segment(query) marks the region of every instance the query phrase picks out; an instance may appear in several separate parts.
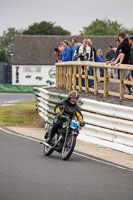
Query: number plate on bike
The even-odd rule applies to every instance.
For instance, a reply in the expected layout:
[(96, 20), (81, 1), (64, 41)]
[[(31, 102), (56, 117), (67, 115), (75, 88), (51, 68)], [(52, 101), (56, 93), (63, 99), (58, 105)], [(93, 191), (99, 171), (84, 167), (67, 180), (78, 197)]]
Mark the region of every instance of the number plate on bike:
[(79, 126), (79, 122), (74, 120), (72, 120), (70, 124), (70, 127), (74, 129), (74, 128), (78, 128)]

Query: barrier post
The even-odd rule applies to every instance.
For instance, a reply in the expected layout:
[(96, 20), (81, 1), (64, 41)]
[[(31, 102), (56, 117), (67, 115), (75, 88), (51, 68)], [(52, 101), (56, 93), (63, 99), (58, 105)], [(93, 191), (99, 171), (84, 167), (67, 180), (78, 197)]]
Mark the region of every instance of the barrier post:
[(79, 88), (79, 93), (82, 89), (82, 69), (80, 65), (78, 71), (79, 76), (78, 80)]
[(97, 68), (95, 67), (93, 68), (94, 72), (94, 94), (97, 94), (98, 93), (97, 80)]
[(72, 66), (70, 66), (69, 71), (69, 91), (73, 90), (72, 89)]
[(73, 90), (76, 90), (76, 66), (73, 66)]
[(87, 66), (84, 67), (85, 75), (85, 93), (88, 93), (89, 90), (88, 85), (88, 70)]
[(106, 97), (108, 93), (107, 86), (108, 79), (107, 74), (107, 68), (104, 68), (104, 97)]
[(56, 88), (60, 87), (59, 86), (59, 66), (56, 66)]
[(119, 73), (120, 71), (120, 99), (124, 98), (123, 97), (123, 82), (122, 69), (120, 69)]

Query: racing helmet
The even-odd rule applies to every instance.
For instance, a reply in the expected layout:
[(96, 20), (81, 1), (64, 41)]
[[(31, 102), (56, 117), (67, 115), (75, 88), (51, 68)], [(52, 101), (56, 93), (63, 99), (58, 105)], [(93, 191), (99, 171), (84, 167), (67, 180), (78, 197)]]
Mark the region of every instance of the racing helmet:
[(77, 91), (71, 91), (68, 96), (68, 99), (75, 98), (78, 100), (79, 99), (79, 95)]

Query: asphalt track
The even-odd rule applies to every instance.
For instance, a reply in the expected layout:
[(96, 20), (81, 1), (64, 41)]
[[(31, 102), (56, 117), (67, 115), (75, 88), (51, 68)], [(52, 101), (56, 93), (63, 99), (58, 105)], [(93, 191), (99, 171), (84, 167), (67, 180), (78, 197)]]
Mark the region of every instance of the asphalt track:
[(37, 140), (32, 140), (27, 138), (19, 137), (16, 135), (12, 134), (0, 129), (0, 200), (39, 200), (43, 199), (50, 200), (69, 200), (67, 199), (76, 200), (121, 200), (133, 200), (133, 171), (131, 170), (119, 168), (119, 167), (107, 164), (103, 162), (98, 162), (98, 160), (92, 159), (86, 156), (75, 153), (72, 156), (69, 161), (62, 161), (60, 155), (61, 154), (54, 153), (49, 157), (45, 157), (43, 154), (42, 147)]
[(34, 94), (30, 93), (0, 93), (0, 104), (4, 103), (5, 102), (9, 102), (22, 100), (33, 99), (34, 98)]

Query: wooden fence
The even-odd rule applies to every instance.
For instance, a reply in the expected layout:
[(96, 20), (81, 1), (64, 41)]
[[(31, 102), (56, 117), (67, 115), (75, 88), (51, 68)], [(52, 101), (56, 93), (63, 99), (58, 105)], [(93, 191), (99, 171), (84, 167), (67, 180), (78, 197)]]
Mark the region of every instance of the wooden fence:
[[(120, 99), (124, 98), (133, 99), (133, 96), (131, 95), (124, 94), (123, 90), (123, 86), (124, 84), (129, 85), (133, 85), (133, 81), (123, 80), (123, 79), (122, 73), (123, 75), (123, 70), (128, 70), (133, 71), (133, 65), (126, 65), (122, 64), (122, 65), (115, 67), (110, 66), (112, 65), (107, 65), (106, 63), (102, 63), (86, 61), (80, 61), (82, 62), (76, 61), (75, 61), (66, 62), (56, 63), (56, 88), (67, 88), (65, 89), (69, 91), (73, 90), (84, 91), (86, 92), (84, 93), (93, 92), (95, 95), (99, 93), (104, 95), (104, 97), (108, 96), (109, 95), (120, 97)], [(109, 68), (118, 69), (119, 71), (120, 77), (119, 79), (109, 78), (108, 77), (108, 70)], [(119, 91), (110, 91), (108, 88), (109, 83), (114, 84), (119, 84)], [(97, 76), (97, 68), (103, 68), (104, 70), (104, 77), (101, 77)], [(88, 68), (90, 65), (93, 69), (93, 76), (88, 75)], [(94, 81), (94, 87), (92, 88), (88, 86), (88, 81), (89, 79)], [(102, 84), (104, 88), (98, 88), (99, 81), (101, 81), (100, 84)], [(84, 86), (82, 85), (82, 81), (84, 78)], [(78, 85), (77, 82), (77, 78), (78, 80)], [(85, 71), (84, 72), (84, 73), (81, 72)], [(78, 68), (78, 73), (77, 71)]]

